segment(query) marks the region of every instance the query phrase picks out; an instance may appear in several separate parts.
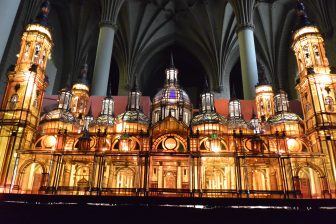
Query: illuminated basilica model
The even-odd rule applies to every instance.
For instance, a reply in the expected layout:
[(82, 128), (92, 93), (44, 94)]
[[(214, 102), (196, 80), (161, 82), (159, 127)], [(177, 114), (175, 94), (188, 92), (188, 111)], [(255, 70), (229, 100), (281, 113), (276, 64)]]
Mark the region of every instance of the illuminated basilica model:
[(200, 98), (200, 110), (195, 115), (188, 94), (179, 85), (178, 70), (174, 65), (173, 56), (166, 72), (165, 85), (152, 100), (150, 118), (142, 112), (141, 94), (135, 79), (128, 95), (128, 102), (124, 113), (114, 114), (114, 102), (110, 87), (102, 103), (101, 111), (98, 117), (93, 117), (91, 107), (87, 77), (87, 64), (83, 65), (77, 82), (60, 90), (57, 108), (41, 115), (41, 106), (48, 83), (45, 72), (46, 63), (53, 45), (53, 40), (47, 24), (48, 3), (44, 3), (34, 23), (28, 25), (22, 36), (21, 48), (16, 65), (8, 73), (8, 82), (0, 112), (0, 163), (1, 167), (0, 184), (2, 192), (52, 194), (71, 194), (163, 196), (168, 195), (184, 197), (252, 197), (279, 198), (335, 198), (336, 158), (336, 113), (335, 102), (336, 74), (331, 74), (324, 47), (324, 42), (318, 29), (309, 23), (302, 4), (298, 6), (297, 13), (301, 22), (293, 36), (292, 48), (296, 55), (299, 72), (296, 89), (300, 96), (304, 118), (290, 112), (286, 92), (273, 90), (260, 67), (259, 72), (259, 81), (256, 86), (256, 110), (250, 122), (243, 119), (240, 102), (234, 95), (234, 91), (228, 104), (229, 114), (224, 116), (216, 112), (213, 95), (206, 83)]

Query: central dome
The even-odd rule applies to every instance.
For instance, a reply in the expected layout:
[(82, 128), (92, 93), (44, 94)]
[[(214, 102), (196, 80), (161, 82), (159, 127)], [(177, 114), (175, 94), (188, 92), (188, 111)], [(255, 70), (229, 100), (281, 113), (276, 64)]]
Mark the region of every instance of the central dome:
[(178, 73), (178, 69), (176, 69), (174, 65), (173, 58), (171, 57), (170, 67), (166, 69), (165, 74), (166, 72), (166, 78), (164, 87), (157, 93), (153, 99), (152, 108), (152, 122), (155, 123), (163, 119), (168, 116), (174, 116), (177, 120), (182, 121), (187, 125), (189, 125), (191, 117), (192, 105), (189, 97), (185, 91), (179, 85), (177, 77)]
[(186, 92), (181, 88), (177, 85), (168, 85), (170, 86), (166, 86), (158, 92), (155, 96), (153, 100), (153, 103), (157, 103), (160, 102), (165, 101), (168, 103), (173, 103), (171, 104), (180, 103), (184, 103), (191, 104), (190, 99)]

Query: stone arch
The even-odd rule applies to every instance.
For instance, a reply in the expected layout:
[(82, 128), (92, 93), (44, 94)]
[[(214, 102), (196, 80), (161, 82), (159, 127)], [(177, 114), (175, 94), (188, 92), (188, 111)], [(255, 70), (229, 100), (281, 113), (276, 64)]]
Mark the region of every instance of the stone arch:
[(123, 166), (125, 167), (120, 167), (115, 171), (116, 187), (117, 188), (132, 188), (136, 185), (135, 180), (136, 182), (136, 172), (134, 168), (127, 166)]
[(298, 176), (300, 171), (304, 168), (310, 168), (314, 170), (314, 171), (318, 173), (319, 177), (322, 178), (326, 176), (324, 172), (323, 172), (321, 168), (316, 165), (312, 163), (306, 162), (308, 163), (299, 163), (297, 167), (295, 168), (294, 173), (295, 176)]
[(213, 164), (206, 167), (205, 172), (205, 177), (206, 177), (204, 181), (205, 181), (204, 184), (206, 189), (211, 189), (215, 190), (222, 189), (224, 188), (224, 184), (226, 173), (227, 172), (224, 172), (223, 168), (218, 165)]
[(294, 171), (294, 182), (295, 190), (300, 190), (300, 195), (298, 196), (305, 198), (320, 198), (324, 196), (325, 192), (329, 190), (327, 178), (325, 174), (320, 167), (312, 163), (299, 163), (295, 170)]
[[(47, 180), (46, 178), (47, 170), (45, 164), (42, 162), (31, 159), (26, 161), (20, 166), (19, 170), (19, 174), (17, 178), (16, 183), (18, 183), (20, 189), (25, 193), (38, 193), (40, 187), (44, 185)], [(27, 168), (31, 167), (30, 168), (32, 169), (28, 172), (27, 173)]]
[(35, 163), (39, 164), (42, 167), (43, 173), (47, 173), (47, 169), (45, 164), (41, 161), (34, 159), (29, 159), (31, 160), (27, 160), (20, 166), (19, 170), (19, 173), (25, 172), (24, 171), (30, 164)]

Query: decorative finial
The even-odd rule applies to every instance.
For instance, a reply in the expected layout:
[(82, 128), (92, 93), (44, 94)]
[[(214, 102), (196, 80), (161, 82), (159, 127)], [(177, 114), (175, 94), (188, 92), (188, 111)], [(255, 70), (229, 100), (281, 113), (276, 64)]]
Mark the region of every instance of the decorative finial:
[(175, 68), (173, 54), (173, 52), (171, 52), (170, 55), (170, 68)]
[(137, 74), (135, 74), (133, 80), (133, 84), (131, 90), (133, 92), (137, 92), (138, 91), (137, 80)]
[(306, 12), (305, 7), (302, 1), (298, 1), (296, 8), (296, 11), (297, 19), (295, 28), (298, 29), (299, 29), (303, 27), (312, 25), (310, 21), (309, 22), (309, 17), (308, 17)]
[(111, 82), (108, 82), (107, 94), (106, 94), (108, 98), (111, 98), (112, 96), (112, 87)]
[(92, 103), (90, 103), (89, 110), (86, 116), (89, 117), (93, 117), (92, 110)]
[(88, 71), (88, 66), (87, 62), (88, 54), (86, 54), (84, 63), (81, 68), (80, 74), (78, 78), (79, 83), (81, 83), (87, 85), (89, 84), (87, 75)]
[(230, 101), (238, 99), (237, 98), (235, 89), (235, 85), (233, 84), (232, 83), (232, 87), (231, 90), (232, 88), (231, 92), (230, 97), (231, 95), (230, 100)]
[(209, 93), (210, 91), (210, 87), (209, 87), (207, 78), (205, 78), (205, 80), (203, 88), (203, 93)]
[(71, 90), (72, 82), (71, 77), (71, 73), (69, 73), (67, 79), (66, 84), (64, 90), (66, 91), (70, 91)]
[(35, 23), (37, 23), (43, 26), (48, 26), (48, 15), (50, 11), (50, 3), (49, 1), (45, 1), (41, 4), (40, 9), (40, 11), (37, 16), (35, 20)]
[(252, 114), (251, 119), (253, 119), (257, 118), (254, 108), (253, 106), (252, 109)]
[(267, 79), (266, 77), (265, 70), (264, 66), (258, 61), (257, 63), (258, 77), (258, 82), (256, 86), (265, 85), (269, 85), (270, 83)]

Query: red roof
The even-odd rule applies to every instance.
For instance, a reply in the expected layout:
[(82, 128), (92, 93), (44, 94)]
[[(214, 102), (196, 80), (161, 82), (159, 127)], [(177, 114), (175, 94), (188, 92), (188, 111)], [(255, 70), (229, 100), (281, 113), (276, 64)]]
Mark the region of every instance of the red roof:
[[(246, 120), (250, 120), (252, 116), (252, 107), (256, 112), (255, 100), (240, 100), (241, 104), (242, 114)], [(102, 100), (106, 97), (102, 96), (91, 96), (89, 105), (92, 104), (92, 108), (93, 116), (96, 117), (99, 115), (102, 104)], [(115, 106), (115, 114), (117, 115), (124, 112), (126, 108), (127, 104), (127, 96), (114, 96)], [(227, 117), (229, 112), (228, 107), (229, 99), (215, 99), (215, 106), (218, 113)], [(43, 106), (43, 112), (51, 109), (57, 105), (57, 101), (58, 97), (57, 95), (50, 95), (44, 97)], [(144, 114), (149, 117), (150, 115), (150, 108), (151, 102), (149, 96), (142, 96), (141, 100), (141, 104), (143, 109)], [(297, 114), (301, 117), (303, 117), (300, 101), (296, 100), (292, 100), (290, 103), (290, 111)]]

